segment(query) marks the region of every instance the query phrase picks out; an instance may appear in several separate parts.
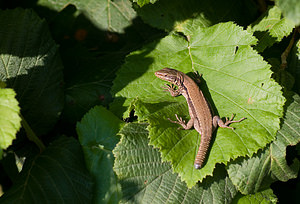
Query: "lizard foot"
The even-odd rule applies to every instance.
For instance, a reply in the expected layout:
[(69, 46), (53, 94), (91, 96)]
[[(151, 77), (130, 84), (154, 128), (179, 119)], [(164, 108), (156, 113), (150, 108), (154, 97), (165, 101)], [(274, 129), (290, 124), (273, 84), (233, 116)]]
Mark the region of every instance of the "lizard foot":
[[(186, 127), (186, 123), (185, 120), (183, 120), (180, 116), (179, 118), (177, 114), (175, 114), (177, 121), (174, 121), (169, 118), (168, 119), (170, 122), (178, 124), (184, 127), (185, 125)], [(177, 129), (182, 129), (180, 127)]]
[(233, 113), (230, 119), (227, 117), (226, 118), (225, 124), (224, 124), (227, 128), (234, 129), (233, 127), (229, 127), (228, 125), (230, 125), (232, 123), (238, 123), (246, 119), (245, 117), (241, 118), (240, 120), (234, 121), (233, 120), (233, 119), (235, 116)]
[(171, 96), (175, 97), (176, 96), (180, 95), (180, 91), (178, 89), (177, 91), (175, 85), (171, 84), (172, 85), (168, 84), (164, 84), (166, 85), (161, 88), (165, 89), (163, 90), (166, 91), (170, 92)]

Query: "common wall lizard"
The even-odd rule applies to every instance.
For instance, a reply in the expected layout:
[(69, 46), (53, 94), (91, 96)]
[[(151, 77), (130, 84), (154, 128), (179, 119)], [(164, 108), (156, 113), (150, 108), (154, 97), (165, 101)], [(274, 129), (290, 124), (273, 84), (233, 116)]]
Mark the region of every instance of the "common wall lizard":
[[(171, 122), (179, 124), (185, 129), (189, 129), (193, 127), (201, 134), (201, 140), (199, 148), (195, 159), (194, 166), (197, 169), (201, 169), (209, 146), (213, 131), (219, 126), (223, 128), (234, 128), (227, 126), (232, 123), (240, 122), (246, 118), (243, 118), (237, 121), (233, 121), (234, 114), (229, 120), (227, 117), (225, 123), (221, 120), (219, 116), (213, 116), (212, 111), (209, 104), (205, 98), (202, 92), (199, 88), (197, 84), (191, 78), (185, 74), (177, 70), (169, 68), (165, 68), (155, 72), (156, 76), (161, 79), (172, 83), (172, 85), (167, 84), (163, 88), (168, 91), (174, 97), (179, 95), (183, 95), (186, 99), (188, 105), (189, 111), (190, 119), (187, 123), (180, 117), (175, 114), (177, 121), (173, 121), (168, 118)], [(178, 86), (177, 90), (174, 85)]]

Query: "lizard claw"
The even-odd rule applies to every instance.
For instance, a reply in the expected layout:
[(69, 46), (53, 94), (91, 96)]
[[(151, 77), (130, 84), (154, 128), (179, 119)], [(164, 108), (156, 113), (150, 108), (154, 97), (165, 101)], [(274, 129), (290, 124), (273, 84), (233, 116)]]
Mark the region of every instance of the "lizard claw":
[(171, 92), (170, 93), (173, 97), (177, 96), (181, 94), (179, 90), (177, 89), (176, 89), (175, 85), (171, 84), (172, 85), (168, 84), (164, 84), (166, 85), (162, 87), (164, 90), (165, 91)]
[(200, 84), (202, 76), (202, 74), (199, 74), (198, 71), (194, 71), (194, 77), (193, 77), (195, 81), (199, 84)]
[(177, 122), (175, 121), (174, 121), (169, 118), (167, 118), (170, 122), (175, 123)]
[[(170, 122), (182, 125), (185, 125), (185, 120), (183, 120), (180, 116), (179, 118), (177, 114), (175, 114), (177, 121), (174, 121), (169, 118), (168, 119)], [(180, 129), (182, 128), (177, 128)]]
[[(234, 116), (235, 118), (235, 113), (234, 115), (233, 113), (230, 119), (227, 117), (226, 116), (225, 126), (227, 126), (232, 123), (238, 123), (246, 119), (245, 117), (244, 117), (237, 121), (233, 121)], [(235, 128), (232, 127), (227, 127), (233, 129)]]
[(164, 84), (166, 85), (161, 87), (165, 90), (163, 91), (169, 91), (171, 88), (172, 90), (171, 85), (167, 84)]
[(179, 118), (177, 114), (175, 114), (177, 121), (178, 124), (185, 124), (185, 120), (183, 120), (180, 116)]

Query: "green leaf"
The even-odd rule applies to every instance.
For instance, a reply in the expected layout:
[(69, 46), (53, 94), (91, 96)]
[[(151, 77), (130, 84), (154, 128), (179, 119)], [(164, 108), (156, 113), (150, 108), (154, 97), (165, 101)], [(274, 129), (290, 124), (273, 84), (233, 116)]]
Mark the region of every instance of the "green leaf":
[(287, 69), (283, 68), (282, 65), (281, 60), (280, 60), (277, 58), (269, 58), (268, 61), (272, 67), (272, 71), (274, 72), (273, 77), (273, 79), (283, 87), (282, 91), (285, 93), (289, 92), (293, 87), (295, 83), (295, 76), (289, 72), (287, 72)]
[(276, 180), (285, 181), (297, 177), (300, 165), (299, 161), (295, 159), (293, 164), (289, 166), (286, 160), (286, 148), (290, 145), (295, 145), (300, 142), (300, 98), (296, 93), (293, 97), (293, 102), (288, 106), (281, 129), (277, 132), (277, 139), (263, 151), (254, 156), (254, 157), (236, 161), (228, 166), (228, 173), (231, 180), (243, 194), (246, 194), (258, 192), (261, 188), (269, 185)]
[(174, 30), (179, 32), (190, 33), (194, 30), (200, 27), (207, 27), (221, 22), (230, 21), (234, 21), (241, 25), (248, 24), (256, 19), (257, 11), (255, 5), (251, 2), (247, 1), (233, 0), (229, 0), (225, 1), (219, 0), (212, 1), (208, 0), (187, 0), (183, 2), (180, 0), (160, 0), (152, 5), (150, 4), (146, 5), (141, 8), (136, 8), (138, 15), (147, 23), (154, 27), (165, 30), (170, 31)]
[(238, 159), (229, 165), (227, 170), (231, 180), (241, 193), (245, 194), (252, 194), (258, 192), (262, 189), (268, 187), (273, 180), (269, 179), (270, 175), (271, 163), (269, 145), (265, 150), (261, 151), (249, 159), (242, 158)]
[(133, 0), (131, 1), (135, 2), (141, 7), (147, 4), (152, 3), (153, 4), (157, 1), (159, 0)]
[[(212, 175), (216, 163), (225, 163), (240, 156), (251, 156), (260, 149), (264, 147), (274, 139), (279, 126), (280, 119), (283, 109), (284, 99), (280, 90), (282, 88), (270, 78), (271, 74), (270, 67), (250, 46), (256, 42), (255, 38), (241, 28), (231, 23), (224, 23), (204, 29), (200, 29), (192, 35), (189, 42), (177, 35), (170, 35), (161, 40), (157, 45), (153, 44), (146, 46), (141, 50), (133, 53), (126, 58), (126, 62), (118, 72), (112, 90), (117, 98), (111, 106), (112, 111), (119, 114), (126, 109), (137, 96), (143, 102), (146, 109), (151, 108), (149, 119), (150, 143), (161, 150), (163, 161), (171, 161), (174, 169), (181, 177), (191, 187), (208, 175)], [(238, 124), (233, 124), (234, 130), (219, 128), (213, 141), (206, 165), (200, 170), (193, 169), (193, 164), (200, 140), (200, 134), (194, 130), (177, 130), (178, 125), (170, 123), (167, 118), (175, 119), (174, 113), (185, 119), (189, 118), (187, 105), (184, 97), (172, 97), (167, 93), (163, 91), (161, 87), (165, 82), (155, 77), (154, 72), (165, 67), (169, 67), (177, 69), (185, 73), (195, 71), (202, 73), (206, 84), (202, 84), (201, 88), (208, 99), (221, 117), (229, 117), (232, 113), (236, 113), (236, 118), (247, 117), (245, 121)], [(127, 117), (128, 111), (123, 117)]]
[[(12, 89), (0, 88), (0, 150), (5, 149), (12, 144), (12, 141), (16, 138), (16, 134), (19, 129), (20, 129), (21, 125), (21, 119), (19, 115), (20, 111), (20, 109), (18, 105), (18, 101), (15, 98), (15, 93)], [(1, 150), (0, 152), (0, 158), (1, 156)]]
[(51, 38), (49, 31), (45, 22), (42, 20), (31, 10), (16, 9), (14, 10), (8, 10), (0, 12), (0, 28), (4, 28), (0, 33), (0, 37), (2, 41), (0, 45), (1, 54), (0, 71), (0, 80), (4, 81), (8, 87), (13, 88), (17, 94), (17, 99), (20, 104), (22, 114), (31, 127), (37, 135), (44, 134), (55, 124), (63, 107), (64, 102), (62, 84), (63, 80), (62, 73), (62, 66), (58, 52), (57, 46)]
[(258, 39), (259, 41), (255, 48), (257, 51), (261, 52), (268, 47), (270, 47), (275, 43), (280, 42), (282, 39), (290, 34), (295, 26), (293, 22), (286, 18), (282, 17), (282, 13), (280, 9), (276, 6), (270, 8), (263, 16), (247, 28), (248, 31), (253, 33)]
[(271, 145), (271, 149), (270, 150), (272, 154), (271, 161), (272, 172), (272, 176), (281, 181), (286, 181), (292, 178), (296, 178), (300, 167), (300, 162), (296, 159), (292, 165), (288, 166), (286, 159), (286, 150), (287, 146), (291, 145), (295, 145), (300, 142), (300, 99), (299, 95), (294, 94), (293, 98), (293, 102), (288, 106), (281, 129), (278, 131), (277, 138)]
[(278, 6), (283, 12), (286, 17), (293, 21), (296, 25), (300, 25), (300, 2), (297, 0), (275, 0), (275, 2)]
[[(112, 98), (110, 93), (110, 89), (112, 85), (112, 82), (115, 76), (115, 71), (119, 68), (124, 57), (123, 55), (116, 55), (114, 54), (102, 57), (95, 57), (87, 56), (82, 53), (77, 54), (82, 56), (75, 56), (77, 59), (72, 67), (72, 71), (68, 74), (72, 75), (72, 79), (66, 79), (66, 105), (63, 114), (64, 121), (65, 120), (76, 123), (74, 122), (79, 121), (88, 110), (96, 105), (100, 105), (100, 104), (104, 106), (111, 102)], [(77, 63), (79, 64), (79, 69), (76, 70), (76, 74), (72, 73)]]
[(296, 80), (300, 78), (300, 40), (299, 40), (297, 41), (296, 41), (289, 55), (288, 62), (288, 70), (294, 77), (295, 82), (294, 87), (295, 92), (299, 94), (300, 92), (300, 80)]
[(20, 174), (15, 184), (0, 198), (0, 202), (4, 204), (7, 203), (64, 203), (91, 203), (92, 181), (85, 167), (81, 149), (79, 144), (74, 138), (61, 137), (55, 141), (41, 154), (33, 158), (27, 158)]
[(252, 203), (267, 204), (274, 203), (274, 204), (278, 202), (278, 200), (276, 196), (273, 192), (272, 189), (267, 189), (260, 192), (258, 192), (254, 194), (245, 195), (245, 196), (240, 195), (236, 197), (232, 203), (233, 204), (254, 204)]
[(116, 0), (112, 1), (102, 0), (90, 0), (87, 2), (84, 0), (62, 0), (58, 1), (46, 0), (39, 0), (36, 4), (47, 7), (53, 10), (60, 11), (69, 4), (75, 5), (79, 11), (83, 14), (93, 23), (100, 29), (115, 32), (123, 33), (125, 28), (132, 24), (132, 20), (136, 17), (136, 12), (132, 9), (130, 0)]
[(120, 200), (122, 195), (120, 185), (113, 170), (114, 158), (112, 151), (119, 140), (119, 138), (115, 135), (119, 132), (120, 128), (123, 124), (123, 122), (117, 118), (110, 112), (103, 107), (97, 106), (89, 111), (77, 125), (77, 132), (79, 136), (79, 140), (83, 148), (86, 163), (87, 167), (91, 174), (94, 178), (95, 182), (93, 203), (116, 203)]
[(209, 177), (202, 183), (190, 189), (181, 180), (179, 174), (173, 173), (170, 163), (162, 162), (159, 151), (148, 145), (148, 139), (149, 133), (147, 130), (147, 124), (136, 124), (132, 123), (125, 126), (120, 133), (122, 135), (121, 140), (113, 152), (116, 158), (115, 164), (114, 168), (121, 182), (123, 193), (123, 199), (120, 203), (157, 203), (161, 204), (166, 203), (180, 204), (189, 203), (231, 203), (232, 200), (236, 193), (236, 190), (227, 176), (223, 168), (217, 168), (214, 177)]

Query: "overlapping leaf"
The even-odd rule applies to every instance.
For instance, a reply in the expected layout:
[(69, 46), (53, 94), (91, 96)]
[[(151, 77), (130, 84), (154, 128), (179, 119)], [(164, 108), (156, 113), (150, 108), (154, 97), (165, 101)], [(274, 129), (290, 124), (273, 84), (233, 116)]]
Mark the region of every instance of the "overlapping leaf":
[(238, 188), (243, 194), (246, 194), (258, 192), (261, 188), (270, 185), (270, 181), (278, 180), (282, 181), (286, 181), (293, 178), (297, 177), (300, 165), (299, 160), (298, 162), (297, 158), (291, 166), (288, 165), (286, 159), (286, 149), (288, 145), (296, 145), (300, 140), (300, 98), (298, 95), (294, 95), (292, 103), (288, 106), (282, 126), (280, 130), (278, 131), (276, 140), (272, 142), (270, 146), (263, 151), (251, 158), (240, 161), (235, 162), (229, 165), (228, 170), (229, 175), (232, 181)]
[(296, 41), (298, 42), (295, 42), (294, 46), (291, 51), (289, 55), (290, 57), (288, 61), (288, 70), (294, 77), (295, 81), (294, 88), (295, 92), (299, 94), (300, 92), (300, 80), (296, 80), (300, 78), (300, 40)]
[(278, 200), (276, 196), (274, 194), (271, 188), (265, 190), (255, 193), (256, 194), (251, 194), (243, 196), (238, 194), (232, 203), (233, 204), (251, 204), (255, 203), (264, 204), (274, 204), (278, 202)]
[(122, 122), (117, 118), (110, 112), (104, 108), (99, 106), (90, 110), (84, 117), (81, 122), (77, 124), (77, 130), (79, 137), (80, 142), (83, 147), (83, 149), (87, 166), (88, 169), (95, 180), (95, 186), (93, 202), (96, 203), (118, 203), (121, 197), (121, 190), (117, 179), (115, 174), (113, 170), (114, 158), (112, 151), (119, 139), (116, 134), (119, 132)]
[(285, 16), (289, 18), (290, 20), (295, 21), (293, 22), (297, 25), (300, 25), (300, 2), (297, 0), (275, 0), (276, 3), (283, 12)]
[(12, 188), (7, 191), (0, 199), (0, 202), (4, 204), (19, 203), (91, 203), (92, 187), (93, 187), (91, 178), (86, 169), (79, 142), (72, 138), (62, 137), (55, 141), (41, 154), (32, 159), (27, 159), (20, 174)]
[(19, 129), (21, 126), (21, 119), (19, 115), (20, 109), (18, 105), (18, 101), (15, 98), (15, 92), (11, 89), (2, 88), (0, 83), (0, 159), (2, 154), (1, 149), (5, 149), (10, 145), (11, 145), (13, 140), (16, 138), (16, 134)]
[(63, 115), (63, 119), (74, 123), (82, 118), (85, 113), (91, 108), (95, 106), (100, 104), (106, 106), (112, 99), (110, 92), (111, 85), (114, 78), (114, 73), (119, 67), (124, 56), (120, 54), (118, 55), (111, 55), (99, 58), (84, 55), (82, 52), (77, 54), (81, 56), (68, 56), (72, 58), (76, 57), (77, 60), (74, 62), (74, 66), (72, 66), (72, 71), (68, 72), (69, 74), (76, 69), (76, 74), (72, 73), (72, 79), (66, 79), (66, 105), (64, 109)]
[[(188, 41), (179, 36), (171, 35), (163, 39), (154, 49), (153, 43), (127, 57), (126, 62), (120, 70), (114, 83), (113, 90), (118, 98), (111, 107), (118, 114), (130, 105), (131, 101), (137, 96), (144, 104), (142, 109), (151, 109), (149, 118), (150, 144), (159, 147), (164, 161), (171, 161), (173, 168), (190, 187), (208, 175), (212, 175), (216, 163), (226, 163), (231, 159), (246, 155), (250, 156), (265, 146), (275, 138), (276, 132), (279, 128), (279, 119), (282, 115), (284, 99), (280, 90), (280, 86), (270, 79), (271, 73), (269, 65), (250, 47), (257, 40), (248, 33), (232, 23), (227, 23), (214, 26), (210, 28), (197, 30)], [(200, 139), (200, 135), (194, 130), (187, 130), (177, 131), (178, 125), (170, 123), (167, 118), (175, 119), (174, 113), (185, 119), (189, 119), (187, 104), (183, 97), (174, 98), (160, 88), (165, 83), (154, 76), (154, 72), (164, 67), (172, 67), (185, 73), (195, 71), (202, 73), (206, 84), (202, 83), (204, 94), (214, 106), (221, 117), (228, 116), (235, 112), (236, 118), (247, 117), (246, 121), (233, 125), (237, 130), (223, 129), (218, 129), (210, 151), (206, 165), (200, 170), (194, 170), (193, 165), (194, 159), (197, 152)]]
[(135, 2), (141, 7), (147, 4), (152, 3), (153, 4), (157, 1), (159, 0), (133, 0), (131, 1)]
[(262, 19), (256, 20), (258, 21), (249, 26), (247, 30), (250, 32), (253, 32), (255, 36), (259, 39), (259, 43), (257, 44), (256, 49), (260, 52), (261, 52), (266, 48), (272, 46), (274, 43), (279, 42), (283, 39), (281, 38), (288, 36), (292, 31), (295, 26), (295, 24), (290, 20), (284, 17), (282, 17), (282, 13), (280, 9), (278, 7), (274, 6), (275, 7), (270, 8), (266, 14), (264, 15)]
[(116, 157), (114, 169), (119, 177), (122, 186), (123, 194), (123, 199), (121, 203), (141, 203), (146, 204), (155, 203), (159, 204), (170, 203), (176, 204), (193, 203), (231, 203), (232, 200), (236, 193), (236, 190), (226, 175), (225, 170), (221, 167), (216, 169), (215, 176), (208, 178), (201, 184), (189, 189), (184, 182), (180, 181), (180, 177), (177, 173), (172, 173), (172, 168), (170, 164), (161, 161), (160, 154), (158, 150), (148, 145), (148, 137), (147, 124), (128, 124), (122, 129), (120, 133), (122, 136), (121, 140), (113, 152)]
[(1, 43), (0, 46), (1, 53), (0, 72), (0, 80), (4, 81), (8, 87), (13, 88), (17, 94), (17, 99), (20, 104), (22, 114), (31, 127), (38, 135), (46, 133), (56, 122), (63, 107), (64, 102), (62, 84), (63, 80), (62, 73), (62, 66), (56, 45), (52, 39), (46, 24), (31, 10), (16, 9), (14, 10), (8, 10), (0, 12), (0, 27), (5, 29), (0, 32)]
[(131, 7), (131, 2), (128, 0), (116, 0), (112, 1), (102, 0), (89, 0), (88, 2), (84, 0), (62, 0), (58, 1), (46, 0), (39, 0), (38, 5), (44, 6), (48, 8), (54, 10), (59, 11), (69, 4), (75, 5), (79, 11), (83, 13), (88, 19), (101, 29), (106, 30), (113, 32), (124, 32), (124, 29), (131, 24), (136, 15), (134, 10)]
[(192, 31), (201, 27), (207, 27), (221, 22), (230, 21), (235, 21), (240, 25), (249, 24), (256, 18), (257, 12), (255, 5), (249, 1), (229, 0), (225, 1), (219, 0), (212, 1), (208, 0), (186, 0), (183, 2), (180, 0), (160, 0), (154, 4), (149, 4), (137, 9), (136, 10), (138, 14), (143, 20), (145, 22), (154, 27), (169, 31), (185, 32), (185, 34), (192, 33)]

